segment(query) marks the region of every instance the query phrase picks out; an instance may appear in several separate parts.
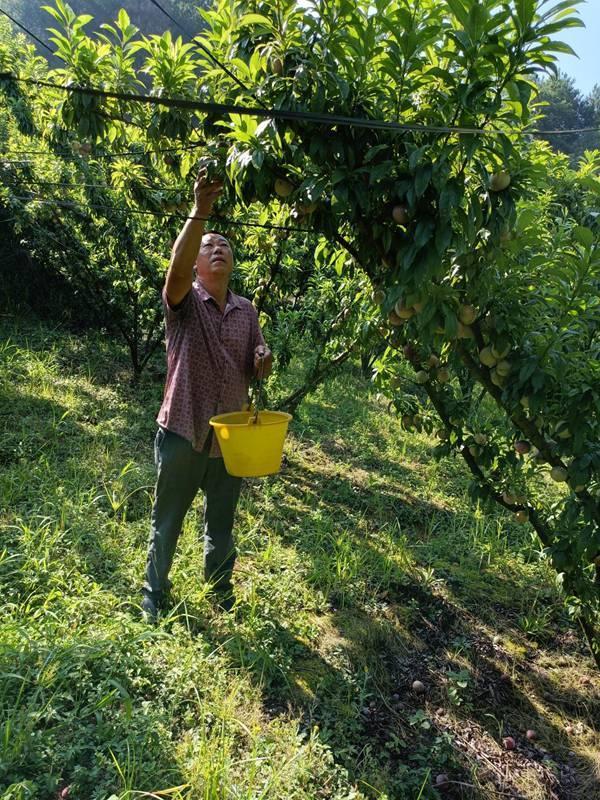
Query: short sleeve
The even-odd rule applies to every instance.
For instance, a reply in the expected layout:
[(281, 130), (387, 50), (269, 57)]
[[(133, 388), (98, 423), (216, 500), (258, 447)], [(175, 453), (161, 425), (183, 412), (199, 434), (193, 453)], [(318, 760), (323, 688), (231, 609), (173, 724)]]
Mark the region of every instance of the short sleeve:
[(191, 300), (192, 290), (189, 291), (181, 302), (176, 306), (171, 306), (168, 301), (165, 284), (162, 290), (162, 299), (165, 318), (167, 323), (178, 323), (188, 315), (191, 304)]

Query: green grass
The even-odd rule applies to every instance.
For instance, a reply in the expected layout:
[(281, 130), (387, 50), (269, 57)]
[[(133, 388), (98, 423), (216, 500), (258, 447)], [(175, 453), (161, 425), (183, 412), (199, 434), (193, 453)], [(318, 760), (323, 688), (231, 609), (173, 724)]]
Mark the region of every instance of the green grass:
[[(600, 696), (596, 676), (577, 631), (569, 627), (551, 569), (538, 555), (528, 527), (515, 527), (507, 516), (485, 514), (466, 500), (467, 476), (460, 462), (432, 460), (433, 442), (424, 435), (404, 432), (368, 384), (350, 370), (315, 393), (300, 407), (286, 446), (286, 465), (280, 476), (246, 482), (238, 513), (237, 611), (229, 617), (215, 612), (203, 584), (200, 546), (201, 497), (187, 517), (172, 574), (174, 585), (171, 609), (157, 628), (147, 628), (139, 619), (139, 587), (144, 565), (154, 478), (152, 445), (162, 388), (161, 368), (134, 387), (128, 383), (126, 356), (103, 335), (77, 335), (6, 317), (0, 329), (1, 450), (0, 455), (0, 798), (54, 798), (66, 786), (70, 797), (84, 800), (159, 796), (195, 800), (279, 798), (436, 798), (432, 777), (446, 771), (453, 782), (443, 797), (496, 798), (499, 790), (535, 798), (592, 798), (600, 780)], [(504, 754), (499, 743), (506, 733), (517, 737), (518, 751)], [(415, 677), (426, 683), (425, 696), (410, 691)], [(523, 740), (527, 727), (539, 733), (534, 746)]]

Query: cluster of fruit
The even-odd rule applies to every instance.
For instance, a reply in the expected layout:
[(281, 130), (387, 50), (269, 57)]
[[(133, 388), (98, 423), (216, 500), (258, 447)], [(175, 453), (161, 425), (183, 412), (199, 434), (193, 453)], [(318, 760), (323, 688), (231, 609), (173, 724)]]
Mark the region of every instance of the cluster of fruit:
[(92, 150), (92, 146), (89, 142), (85, 141), (81, 142), (78, 140), (73, 140), (71, 143), (71, 148), (73, 153), (85, 157), (89, 156)]
[[(292, 217), (300, 222), (311, 216), (318, 209), (318, 203), (314, 202), (299, 202), (294, 205), (292, 212)], [(274, 185), (275, 192), (282, 200), (288, 200), (295, 190), (294, 185), (288, 180), (281, 178), (276, 178)]]

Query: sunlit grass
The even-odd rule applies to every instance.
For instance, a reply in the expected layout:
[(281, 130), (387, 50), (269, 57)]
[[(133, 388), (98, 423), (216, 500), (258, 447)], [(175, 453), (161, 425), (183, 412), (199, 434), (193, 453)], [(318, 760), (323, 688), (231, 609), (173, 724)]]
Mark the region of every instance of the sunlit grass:
[[(71, 798), (128, 798), (155, 794), (177, 798), (434, 798), (431, 776), (441, 770), (472, 786), (470, 797), (497, 797), (477, 763), (456, 745), (456, 729), (469, 724), (497, 748), (503, 734), (537, 727), (545, 749), (560, 761), (571, 751), (580, 780), (571, 797), (586, 798), (597, 765), (599, 697), (585, 649), (566, 619), (551, 570), (538, 553), (529, 531), (501, 513), (489, 515), (466, 501), (467, 476), (459, 462), (434, 462), (428, 436), (406, 433), (365, 381), (351, 370), (313, 394), (299, 410), (286, 446), (287, 465), (278, 477), (247, 482), (238, 511), (237, 610), (230, 617), (217, 614), (202, 579), (202, 552), (197, 539), (202, 514), (200, 497), (186, 519), (174, 567), (171, 605), (157, 629), (142, 625), (138, 606), (154, 480), (152, 445), (162, 386), (147, 376), (136, 388), (123, 379), (126, 358), (104, 337), (71, 335), (19, 321), (5, 323), (0, 370), (3, 427), (0, 478), (1, 681), (0, 782), (2, 800), (51, 797), (68, 784)], [(543, 797), (540, 770), (523, 768), (508, 774), (506, 788)], [(409, 688), (416, 677), (428, 686), (424, 699), (414, 696)]]

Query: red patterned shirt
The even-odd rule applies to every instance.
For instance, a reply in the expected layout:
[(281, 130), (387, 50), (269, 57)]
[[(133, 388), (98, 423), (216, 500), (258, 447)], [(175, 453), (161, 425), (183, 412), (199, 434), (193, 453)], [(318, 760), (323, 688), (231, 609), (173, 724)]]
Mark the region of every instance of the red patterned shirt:
[[(248, 390), (254, 367), (254, 350), (259, 345), (264, 345), (256, 311), (251, 302), (228, 291), (225, 309), (222, 313), (217, 303), (197, 279), (181, 304), (174, 309), (167, 302), (166, 291), (163, 287), (163, 301), (166, 324), (167, 376), (163, 401), (157, 419), (159, 425), (189, 440), (195, 450), (202, 450), (210, 429), (209, 420), (213, 415), (241, 410), (248, 399)], [(221, 454), (217, 440), (214, 436), (209, 456), (218, 458)]]

